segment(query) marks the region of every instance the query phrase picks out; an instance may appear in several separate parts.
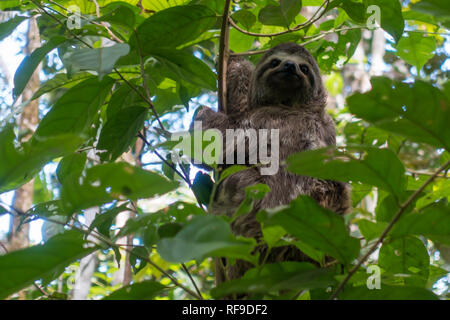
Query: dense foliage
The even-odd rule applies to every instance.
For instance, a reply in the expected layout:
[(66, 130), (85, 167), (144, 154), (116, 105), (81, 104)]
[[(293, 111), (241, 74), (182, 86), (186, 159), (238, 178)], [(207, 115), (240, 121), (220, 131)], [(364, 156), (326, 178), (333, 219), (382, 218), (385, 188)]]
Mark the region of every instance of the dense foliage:
[[(13, 104), (0, 100), (0, 194), (16, 189), (35, 177), (34, 207), (25, 213), (2, 201), (0, 214), (20, 215), (23, 225), (43, 218), (46, 232), (42, 243), (0, 256), (0, 299), (26, 288), (27, 297), (65, 299), (71, 294), (72, 282), (81, 258), (95, 252), (99, 258), (89, 295), (96, 299), (151, 299), (216, 298), (245, 292), (256, 298), (275, 299), (433, 299), (449, 297), (450, 181), (446, 175), (450, 157), (450, 85), (445, 68), (450, 24), (450, 2), (439, 0), (404, 1), (386, 0), (244, 0), (230, 4), (229, 49), (257, 61), (263, 51), (287, 40), (305, 44), (318, 61), (331, 97), (343, 102), (329, 111), (337, 123), (338, 147), (315, 150), (290, 156), (287, 169), (298, 174), (349, 182), (353, 190), (353, 212), (341, 218), (304, 195), (292, 201), (289, 206), (258, 214), (267, 246), (294, 244), (322, 267), (305, 262), (268, 264), (251, 253), (257, 244), (255, 240), (233, 236), (229, 225), (231, 219), (206, 214), (210, 196), (218, 182), (217, 174), (173, 162), (169, 153), (175, 144), (167, 142), (171, 132), (183, 129), (183, 122), (199, 104), (217, 105), (216, 65), (223, 59), (221, 29), (229, 0), (135, 0), (121, 1), (99, 0), (9, 0), (0, 2), (0, 10), (18, 13), (0, 24), (0, 40), (6, 38), (23, 22), (36, 15), (42, 46), (24, 58), (14, 75)], [(371, 78), (371, 91), (354, 93), (344, 74), (359, 46), (366, 49), (365, 66), (371, 66), (369, 23), (378, 17), (380, 26), (386, 33), (385, 75)], [(44, 81), (31, 99), (40, 99), (40, 123), (27, 142), (14, 120), (30, 102), (19, 99), (34, 70), (41, 64)], [(213, 280), (213, 256), (247, 260), (255, 265), (242, 279), (226, 282), (216, 287)], [(267, 186), (259, 185), (247, 190), (247, 198), (233, 218), (250, 211), (253, 202), (266, 194)], [(132, 284), (125, 288), (113, 281), (114, 273), (127, 262), (133, 270)], [(371, 265), (379, 266), (381, 274), (380, 288), (370, 290), (367, 285)], [(97, 215), (90, 226), (84, 225), (84, 210), (97, 206)], [(116, 225), (116, 217), (124, 212), (131, 212), (125, 226)], [(226, 174), (243, 168), (232, 166)], [(123, 243), (131, 234), (134, 241)], [(368, 208), (369, 199), (376, 205)]]

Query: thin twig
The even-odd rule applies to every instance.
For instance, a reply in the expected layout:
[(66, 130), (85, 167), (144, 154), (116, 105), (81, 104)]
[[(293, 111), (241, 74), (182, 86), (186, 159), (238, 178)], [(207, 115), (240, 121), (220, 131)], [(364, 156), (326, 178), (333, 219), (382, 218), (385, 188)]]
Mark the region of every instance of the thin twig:
[(198, 287), (190, 272), (184, 263), (181, 263), (182, 267), (187, 274), (197, 293), (201, 298), (203, 301), (203, 297), (201, 293), (201, 292)]
[[(262, 33), (258, 33), (247, 31), (241, 28), (233, 21), (231, 17), (229, 19), (230, 24), (238, 31), (247, 35), (259, 37), (272, 37), (285, 34), (288, 33), (298, 31), (302, 29), (304, 29), (308, 27), (320, 19), (327, 11), (330, 1), (326, 0), (313, 15), (312, 18), (304, 23), (299, 24), (295, 27), (294, 28), (285, 30), (280, 32), (267, 34)], [(316, 15), (320, 12), (319, 11), (324, 7), (325, 4), (325, 7), (319, 16)]]
[(377, 248), (379, 244), (383, 243), (384, 240), (397, 221), (399, 220), (402, 215), (409, 206), (422, 192), (438, 175), (442, 171), (446, 169), (450, 164), (450, 160), (442, 166), (431, 176), (426, 180), (422, 186), (418, 189), (402, 204), (392, 220), (383, 232), (379, 238), (372, 246), (368, 251), (349, 272), (342, 282), (339, 285), (335, 291), (332, 295), (330, 299), (336, 299), (338, 295), (343, 289), (346, 284), (354, 274), (359, 268), (369, 257)]
[(227, 93), (226, 79), (227, 77), (227, 70), (229, 55), (229, 14), (230, 0), (225, 0), (224, 11), (223, 11), (221, 31), (220, 37), (219, 48), (219, 54), (218, 77), (218, 110), (226, 114), (227, 114), (227, 103), (226, 99)]

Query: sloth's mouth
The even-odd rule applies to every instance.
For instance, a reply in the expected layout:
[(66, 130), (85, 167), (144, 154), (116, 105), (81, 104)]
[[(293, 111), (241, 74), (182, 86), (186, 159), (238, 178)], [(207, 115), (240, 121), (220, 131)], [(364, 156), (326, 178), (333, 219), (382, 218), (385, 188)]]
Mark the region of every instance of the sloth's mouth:
[(289, 79), (293, 79), (297, 78), (298, 80), (302, 80), (302, 78), (299, 74), (294, 71), (282, 70), (278, 70), (280, 71), (277, 71), (273, 74), (279, 75), (285, 78)]

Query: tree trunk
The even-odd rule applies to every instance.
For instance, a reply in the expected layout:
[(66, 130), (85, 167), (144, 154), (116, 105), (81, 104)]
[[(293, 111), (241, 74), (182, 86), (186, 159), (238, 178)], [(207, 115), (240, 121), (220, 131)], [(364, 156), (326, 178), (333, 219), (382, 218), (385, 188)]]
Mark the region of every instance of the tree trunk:
[[(17, 229), (20, 223), (20, 217), (14, 216), (11, 220), (9, 234), (9, 241), (8, 246), (10, 251), (25, 247), (29, 245), (29, 239), (28, 235), (29, 231), (29, 225), (23, 225), (18, 231)], [(29, 131), (23, 138), (24, 141), (28, 140), (31, 136), (37, 125), (38, 121), (38, 100), (34, 100), (25, 107), (18, 121), (20, 130), (23, 131)], [(21, 212), (25, 212), (31, 208), (33, 199), (34, 181), (32, 180), (16, 190), (13, 203), (13, 206)], [(40, 47), (40, 38), (39, 31), (35, 16), (29, 19), (29, 27), (27, 37), (26, 54), (29, 55), (36, 49)], [(23, 92), (23, 101), (29, 100), (32, 96), (40, 87), (39, 75), (40, 67), (38, 67), (33, 74)]]

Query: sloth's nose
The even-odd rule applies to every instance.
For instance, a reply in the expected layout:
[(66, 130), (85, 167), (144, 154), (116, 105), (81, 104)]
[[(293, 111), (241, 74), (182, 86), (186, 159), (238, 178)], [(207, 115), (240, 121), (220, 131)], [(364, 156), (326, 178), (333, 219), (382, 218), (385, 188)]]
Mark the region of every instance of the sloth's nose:
[(290, 61), (286, 61), (283, 66), (283, 70), (291, 73), (296, 73), (296, 65), (295, 63)]

